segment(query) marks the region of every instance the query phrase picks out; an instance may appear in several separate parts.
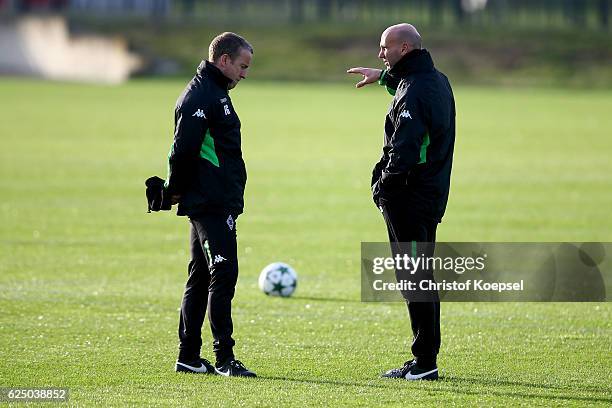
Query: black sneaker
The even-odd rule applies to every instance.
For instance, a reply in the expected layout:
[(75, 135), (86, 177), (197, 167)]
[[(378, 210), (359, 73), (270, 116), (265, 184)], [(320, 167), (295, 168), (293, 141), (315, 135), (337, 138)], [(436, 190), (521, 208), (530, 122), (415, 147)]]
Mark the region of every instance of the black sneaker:
[(201, 358), (192, 362), (184, 362), (177, 360), (175, 368), (176, 372), (194, 373), (205, 374), (216, 374), (216, 371), (214, 367), (208, 360)]
[(217, 373), (224, 376), (233, 376), (252, 377), (256, 377), (256, 374), (245, 367), (243, 363), (238, 360), (233, 359), (220, 366), (215, 368)]
[(417, 366), (416, 361), (410, 360), (405, 363), (403, 367), (400, 368), (392, 369), (381, 375), (381, 377), (386, 378), (403, 378), (407, 380), (438, 380), (438, 368), (436, 367), (428, 369), (423, 369)]

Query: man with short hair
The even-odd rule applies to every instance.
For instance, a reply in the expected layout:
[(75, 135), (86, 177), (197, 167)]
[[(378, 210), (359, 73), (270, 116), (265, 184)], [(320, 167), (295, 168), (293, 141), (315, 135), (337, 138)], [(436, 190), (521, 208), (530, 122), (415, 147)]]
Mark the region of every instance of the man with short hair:
[[(411, 24), (398, 24), (388, 28), (382, 33), (378, 57), (387, 65), (385, 70), (369, 68), (351, 68), (346, 72), (364, 75), (362, 80), (356, 84), (357, 88), (379, 81), (394, 97), (385, 120), (385, 136), (382, 157), (373, 170), (372, 185), (373, 199), (383, 214), (393, 248), (402, 247), (397, 243), (408, 243), (413, 252), (411, 256), (416, 257), (417, 247), (422, 247), (425, 256), (433, 256), (437, 225), (443, 217), (448, 199), (455, 134), (455, 107), (452, 89), (446, 76), (435, 69), (431, 56), (421, 45), (421, 38), (417, 30)], [(402, 292), (408, 305), (413, 335), (412, 352), (414, 359), (406, 362), (403, 367), (387, 371), (383, 376), (387, 378), (424, 379), (433, 380), (438, 379), (437, 357), (440, 345), (440, 305), (437, 291), (415, 294)], [(419, 270), (415, 279), (433, 279), (433, 270)], [(402, 276), (400, 272), (395, 271), (399, 281)]]
[[(165, 193), (172, 198), (172, 204), (178, 203), (177, 215), (189, 217), (191, 228), (191, 259), (188, 269), (188, 277), (181, 306), (179, 328), (180, 348), (175, 371), (183, 372), (255, 377), (255, 373), (249, 370), (239, 361), (235, 359), (231, 307), (238, 275), (236, 220), (243, 210), (243, 198), (247, 175), (241, 151), (240, 121), (227, 92), (246, 78), (253, 54), (253, 48), (246, 40), (237, 34), (226, 32), (215, 37), (210, 44), (208, 59), (201, 62), (194, 76), (176, 102), (174, 139), (169, 155), (169, 167)], [(207, 310), (213, 338), (213, 350), (216, 356), (215, 367), (207, 360), (200, 357), (202, 324)]]

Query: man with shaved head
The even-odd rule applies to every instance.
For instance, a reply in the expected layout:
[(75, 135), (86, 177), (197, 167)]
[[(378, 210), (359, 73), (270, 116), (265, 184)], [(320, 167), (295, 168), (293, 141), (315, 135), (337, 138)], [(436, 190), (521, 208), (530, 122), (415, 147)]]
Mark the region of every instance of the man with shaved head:
[[(356, 85), (357, 89), (377, 81), (393, 95), (393, 100), (385, 119), (385, 134), (381, 160), (374, 167), (371, 186), (374, 201), (384, 217), (393, 251), (405, 253), (414, 258), (422, 256), (428, 257), (433, 255), (437, 224), (441, 222), (448, 200), (455, 133), (455, 107), (452, 89), (446, 76), (435, 69), (431, 56), (421, 45), (421, 37), (415, 27), (409, 24), (398, 24), (389, 27), (382, 33), (378, 57), (383, 60), (386, 69), (364, 68), (351, 68), (346, 72), (360, 74), (364, 77)], [(440, 346), (440, 305), (437, 291), (403, 291), (408, 306), (413, 337), (411, 350), (414, 358), (406, 362), (403, 367), (389, 370), (381, 376), (388, 378), (404, 378), (408, 380), (438, 380), (437, 356)], [(407, 275), (405, 271), (396, 271), (397, 280), (433, 280), (433, 271), (422, 268)]]

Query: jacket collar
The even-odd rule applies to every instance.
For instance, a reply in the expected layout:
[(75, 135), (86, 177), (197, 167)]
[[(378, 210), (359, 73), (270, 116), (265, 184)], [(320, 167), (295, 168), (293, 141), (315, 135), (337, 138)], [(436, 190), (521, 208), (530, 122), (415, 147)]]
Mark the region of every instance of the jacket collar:
[(207, 60), (203, 60), (199, 65), (197, 69), (197, 74), (203, 76), (207, 76), (211, 78), (215, 83), (223, 89), (227, 90), (229, 85), (232, 81), (223, 74), (217, 67)]
[(426, 72), (434, 70), (434, 64), (430, 54), (426, 49), (415, 49), (407, 54), (398, 61), (389, 71), (390, 75), (402, 76), (409, 75), (418, 72)]

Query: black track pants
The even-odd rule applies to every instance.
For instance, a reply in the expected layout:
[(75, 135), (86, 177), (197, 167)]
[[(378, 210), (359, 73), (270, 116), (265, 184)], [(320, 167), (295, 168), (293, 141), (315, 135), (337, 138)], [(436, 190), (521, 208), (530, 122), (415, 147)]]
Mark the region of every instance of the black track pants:
[[(415, 301), (404, 294), (408, 308), (413, 335), (412, 352), (419, 366), (425, 368), (435, 365), (441, 342), (440, 329), (440, 305), (437, 292), (433, 291), (423, 295), (428, 301)], [(431, 243), (424, 246), (419, 244), (419, 257), (423, 252), (427, 257), (433, 254), (437, 225), (437, 221), (428, 219), (417, 215), (399, 202), (385, 202), (381, 207), (382, 212), (387, 226), (389, 238), (393, 248), (394, 243), (403, 243), (402, 248), (416, 248), (416, 243)], [(433, 271), (425, 270), (417, 274), (417, 279), (429, 279), (433, 281)], [(400, 278), (399, 273), (395, 274)]]
[(231, 302), (234, 296), (238, 273), (236, 230), (235, 216), (228, 214), (207, 214), (197, 217), (190, 218), (191, 228), (191, 259), (188, 269), (188, 276), (181, 307), (179, 329), (180, 348), (179, 359), (183, 361), (193, 361), (199, 357), (202, 343), (201, 330), (207, 309), (213, 340), (213, 350), (216, 356), (217, 363), (222, 363), (233, 356), (233, 347), (235, 343), (232, 338), (233, 328), (231, 313)]

